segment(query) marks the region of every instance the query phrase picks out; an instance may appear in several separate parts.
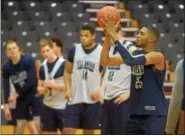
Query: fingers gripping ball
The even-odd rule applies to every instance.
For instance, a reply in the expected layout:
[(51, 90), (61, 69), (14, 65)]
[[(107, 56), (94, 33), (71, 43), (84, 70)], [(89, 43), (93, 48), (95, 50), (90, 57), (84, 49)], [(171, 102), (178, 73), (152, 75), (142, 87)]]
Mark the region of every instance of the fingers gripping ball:
[(97, 21), (100, 27), (104, 28), (105, 26), (104, 22), (109, 20), (112, 19), (110, 20), (115, 20), (116, 23), (120, 22), (120, 13), (119, 12), (115, 7), (111, 6), (106, 6), (102, 8), (101, 8), (97, 14)]

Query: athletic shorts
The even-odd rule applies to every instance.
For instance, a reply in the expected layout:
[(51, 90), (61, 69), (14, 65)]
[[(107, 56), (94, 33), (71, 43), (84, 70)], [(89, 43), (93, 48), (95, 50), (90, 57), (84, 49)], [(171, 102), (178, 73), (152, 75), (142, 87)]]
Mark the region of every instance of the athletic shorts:
[(80, 104), (68, 105), (66, 110), (66, 114), (64, 122), (64, 127), (67, 128), (73, 128), (90, 129), (100, 129), (101, 109), (101, 104), (99, 103), (92, 104), (88, 104), (82, 103), (84, 104)]
[(43, 112), (41, 118), (42, 122), (42, 126), (43, 124), (42, 129), (43, 131), (54, 132), (58, 130), (56, 129), (60, 129), (61, 132), (63, 129), (63, 125), (65, 110), (59, 109), (54, 109), (49, 107), (45, 105), (43, 105), (43, 110), (42, 108)]
[(122, 104), (115, 104), (114, 101), (115, 99), (111, 100), (104, 100), (104, 103), (102, 109), (102, 116), (101, 131), (103, 135), (124, 135), (126, 130), (126, 124), (129, 118), (130, 112), (130, 104), (128, 99), (127, 101), (120, 103)]

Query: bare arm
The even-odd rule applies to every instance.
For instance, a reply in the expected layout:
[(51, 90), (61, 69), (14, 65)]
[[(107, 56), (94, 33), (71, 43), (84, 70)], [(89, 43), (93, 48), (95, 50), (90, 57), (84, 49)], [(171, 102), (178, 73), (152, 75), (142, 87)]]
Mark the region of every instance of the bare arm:
[(52, 91), (55, 91), (55, 89), (59, 90), (58, 89), (64, 90), (65, 88), (65, 84), (63, 83), (57, 83), (54, 79), (52, 80), (45, 80), (44, 83), (44, 87), (48, 88), (52, 88)]
[(71, 94), (72, 82), (72, 76), (71, 78), (72, 74), (73, 64), (71, 62), (67, 61), (65, 66), (64, 75), (64, 81), (66, 88), (67, 93)]
[(45, 92), (49, 89), (45, 87), (44, 86), (44, 80), (38, 80), (38, 85), (37, 89), (38, 95), (44, 95), (42, 94), (47, 93)]
[(120, 57), (122, 56), (109, 57), (109, 51), (111, 43), (111, 38), (107, 36), (106, 37), (106, 38), (104, 42), (103, 47), (101, 54), (101, 65), (104, 67), (109, 66), (113, 66), (120, 65), (124, 63), (122, 58)]

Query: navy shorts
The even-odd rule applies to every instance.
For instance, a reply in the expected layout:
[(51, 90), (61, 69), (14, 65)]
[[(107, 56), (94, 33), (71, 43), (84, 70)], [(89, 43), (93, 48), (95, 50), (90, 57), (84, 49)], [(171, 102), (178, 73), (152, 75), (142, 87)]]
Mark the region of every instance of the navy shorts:
[[(9, 125), (16, 126), (17, 122), (16, 121), (16, 109), (10, 109), (11, 113), (12, 120), (8, 121), (7, 120), (7, 125)], [(33, 120), (33, 118), (32, 114), (29, 114), (29, 115), (26, 120), (29, 121)]]
[(40, 116), (42, 107), (42, 103), (40, 97), (36, 97), (35, 94), (30, 94), (30, 95), (26, 97), (28, 98), (23, 99), (19, 99), (17, 100), (16, 109), (16, 119), (21, 119), (30, 120), (31, 117), (36, 116)]
[(43, 112), (41, 118), (42, 122), (42, 126), (43, 124), (42, 129), (44, 131), (53, 132), (57, 131), (58, 128), (61, 132), (63, 129), (63, 123), (65, 111), (60, 109), (54, 109), (47, 106), (43, 104), (43, 110), (42, 108)]
[(126, 133), (126, 124), (129, 118), (130, 112), (130, 107), (129, 100), (125, 101), (120, 104), (119, 105), (114, 103), (115, 98), (114, 100), (105, 100), (103, 105), (102, 112), (102, 121), (101, 126), (102, 124), (101, 130), (101, 134), (106, 135), (122, 135)]
[(100, 103), (97, 103), (93, 104), (80, 104), (68, 105), (66, 110), (66, 114), (64, 122), (64, 127), (67, 128), (73, 128), (90, 129), (100, 129), (101, 109), (101, 105)]
[(16, 109), (10, 109), (11, 113), (12, 120), (8, 121), (7, 120), (7, 125), (11, 125), (16, 126), (17, 122), (16, 124)]
[(166, 117), (165, 115), (131, 115), (129, 121), (128, 121), (126, 129), (127, 129), (127, 134), (130, 135), (164, 135), (165, 133)]

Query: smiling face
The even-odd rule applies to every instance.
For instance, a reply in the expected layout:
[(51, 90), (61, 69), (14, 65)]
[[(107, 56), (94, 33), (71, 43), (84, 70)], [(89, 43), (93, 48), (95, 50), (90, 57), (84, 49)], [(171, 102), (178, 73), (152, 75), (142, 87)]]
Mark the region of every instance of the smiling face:
[(151, 46), (151, 45), (156, 43), (159, 38), (159, 34), (157, 30), (152, 28), (152, 29), (144, 27), (139, 31), (139, 32), (136, 37), (136, 42), (138, 47), (143, 48), (145, 48), (147, 46)]
[(148, 40), (149, 36), (147, 28), (143, 27), (139, 32), (136, 37), (136, 40), (137, 46), (142, 48), (146, 47), (147, 43), (148, 45)]

